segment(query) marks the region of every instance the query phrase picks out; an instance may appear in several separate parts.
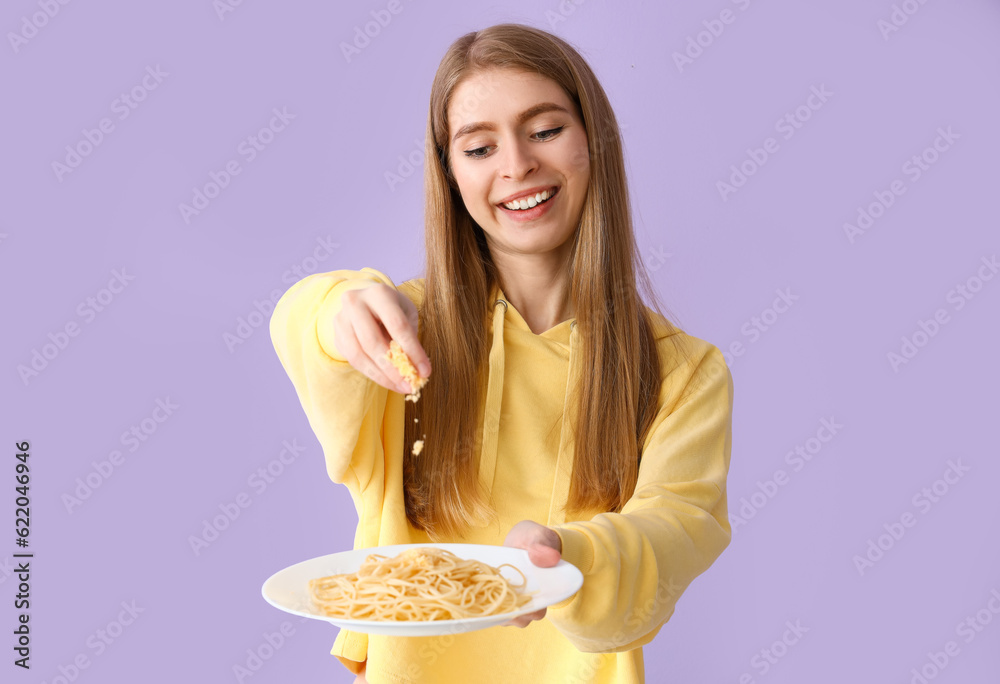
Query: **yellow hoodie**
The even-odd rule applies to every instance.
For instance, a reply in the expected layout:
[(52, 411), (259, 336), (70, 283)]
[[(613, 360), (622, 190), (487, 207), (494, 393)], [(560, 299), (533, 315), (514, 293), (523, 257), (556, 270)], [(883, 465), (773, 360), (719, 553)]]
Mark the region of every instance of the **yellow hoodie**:
[[(730, 542), (726, 489), (731, 447), (732, 377), (718, 348), (657, 320), (657, 341), (663, 373), (658, 414), (645, 440), (636, 491), (620, 513), (594, 511), (579, 520), (566, 520), (561, 510), (567, 500), (573, 463), (573, 431), (561, 420), (568, 405), (567, 381), (586, 360), (579, 358), (576, 327), (571, 319), (536, 335), (500, 291), (489, 330), (492, 341), (484, 423), (477, 439), (481, 479), (498, 510), (499, 526), (471, 528), (458, 542), (501, 545), (511, 526), (527, 518), (554, 528), (562, 540), (562, 559), (577, 566), (585, 576), (582, 588), (573, 596), (548, 608), (546, 617), (523, 628), (508, 626), (440, 637), (390, 637), (340, 630), (331, 652), (354, 674), (366, 659), (369, 684), (509, 684), (522, 682), (572, 684), (637, 684), (645, 681), (642, 651), (673, 613), (677, 600), (693, 579), (708, 569)], [(292, 286), (277, 303), (270, 322), (271, 339), (324, 452), (329, 478), (348, 487), (359, 517), (353, 548), (431, 541), (425, 533), (412, 527), (405, 514), (402, 483), (404, 397), (373, 382), (350, 366), (334, 346), (333, 320), (345, 290), (380, 282), (396, 287), (383, 273), (369, 268), (310, 275)], [(397, 290), (421, 306), (423, 279), (401, 283)]]

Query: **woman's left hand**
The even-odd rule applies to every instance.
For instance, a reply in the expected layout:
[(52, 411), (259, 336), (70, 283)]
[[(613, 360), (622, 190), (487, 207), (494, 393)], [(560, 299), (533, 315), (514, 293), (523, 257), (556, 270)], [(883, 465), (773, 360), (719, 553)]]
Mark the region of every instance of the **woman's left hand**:
[[(529, 558), (534, 565), (541, 567), (551, 567), (556, 565), (561, 558), (561, 539), (553, 529), (530, 520), (524, 520), (513, 526), (505, 539), (503, 546), (528, 550)], [(523, 628), (533, 621), (543, 619), (548, 609), (542, 608), (541, 610), (526, 614), (504, 623), (500, 626), (517, 626)]]

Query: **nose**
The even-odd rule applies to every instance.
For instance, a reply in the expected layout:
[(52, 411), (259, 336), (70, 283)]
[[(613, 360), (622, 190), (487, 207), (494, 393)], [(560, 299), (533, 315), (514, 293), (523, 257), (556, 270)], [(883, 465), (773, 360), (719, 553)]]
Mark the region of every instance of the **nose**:
[(538, 167), (538, 162), (527, 142), (515, 140), (506, 145), (504, 150), (500, 150), (500, 161), (499, 172), (504, 179), (516, 181), (527, 176)]

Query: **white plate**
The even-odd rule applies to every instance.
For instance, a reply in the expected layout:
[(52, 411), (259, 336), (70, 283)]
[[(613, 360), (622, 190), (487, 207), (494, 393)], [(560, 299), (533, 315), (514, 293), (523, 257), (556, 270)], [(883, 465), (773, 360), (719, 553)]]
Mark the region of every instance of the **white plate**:
[[(473, 631), (499, 625), (513, 618), (557, 603), (575, 594), (583, 584), (583, 574), (573, 565), (563, 560), (551, 568), (543, 568), (533, 565), (526, 550), (508, 547), (470, 544), (428, 543), (394, 545), (348, 551), (315, 558), (292, 565), (272, 575), (262, 586), (262, 595), (268, 603), (288, 613), (326, 621), (345, 629), (363, 633), (400, 636), (431, 636)], [(460, 558), (480, 561), (495, 567), (508, 563), (523, 571), (527, 579), (526, 592), (538, 592), (519, 610), (498, 615), (463, 619), (424, 621), (380, 621), (337, 618), (324, 615), (313, 606), (308, 596), (308, 583), (310, 579), (331, 575), (356, 572), (367, 556), (374, 553), (392, 558), (409, 548), (431, 547), (450, 551)], [(520, 576), (509, 568), (501, 568), (501, 573), (515, 584), (522, 582)]]

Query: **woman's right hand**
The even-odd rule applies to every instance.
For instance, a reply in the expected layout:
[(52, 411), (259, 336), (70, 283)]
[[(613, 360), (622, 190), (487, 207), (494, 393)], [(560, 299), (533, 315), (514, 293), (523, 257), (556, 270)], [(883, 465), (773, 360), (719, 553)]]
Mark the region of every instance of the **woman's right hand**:
[(394, 288), (382, 283), (374, 283), (369, 286), (347, 290), (341, 296), (341, 308), (334, 318), (334, 332), (336, 349), (355, 369), (387, 389), (405, 394), (411, 393), (412, 389), (386, 357), (390, 340), (396, 340), (414, 364), (421, 377), (429, 377), (431, 370), (430, 362), (417, 337), (418, 313), (414, 303)]

